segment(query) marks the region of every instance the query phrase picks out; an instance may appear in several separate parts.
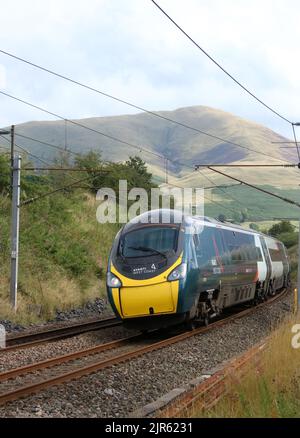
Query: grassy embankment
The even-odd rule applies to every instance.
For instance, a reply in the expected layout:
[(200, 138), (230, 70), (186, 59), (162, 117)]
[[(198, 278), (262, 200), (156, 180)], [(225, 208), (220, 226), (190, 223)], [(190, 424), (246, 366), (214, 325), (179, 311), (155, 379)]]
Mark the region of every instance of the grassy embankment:
[(10, 204), (7, 199), (0, 197), (0, 228), (1, 232), (0, 271), (0, 319), (7, 318), (24, 323), (47, 319), (52, 317), (56, 309), (65, 309), (78, 306), (105, 293), (104, 280), (107, 259), (112, 241), (118, 228), (115, 224), (99, 224), (96, 220), (97, 203), (94, 196), (86, 192), (77, 192), (69, 196), (58, 194), (52, 197), (42, 199), (38, 202), (23, 207), (21, 211), (19, 277), (18, 311), (15, 316), (10, 309), (8, 298), (10, 272), (9, 255), (9, 248)]

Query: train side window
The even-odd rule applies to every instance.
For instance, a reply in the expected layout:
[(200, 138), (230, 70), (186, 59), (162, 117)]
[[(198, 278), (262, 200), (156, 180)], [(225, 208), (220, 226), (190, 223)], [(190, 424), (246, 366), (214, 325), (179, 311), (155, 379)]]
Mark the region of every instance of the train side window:
[(256, 251), (254, 236), (245, 233), (237, 232), (239, 231), (234, 232), (230, 230), (222, 230), (225, 244), (228, 252), (229, 257), (231, 262), (238, 262), (257, 261), (259, 256)]
[(201, 267), (215, 266), (220, 263), (218, 263), (218, 259), (219, 251), (222, 252), (222, 251), (219, 247), (218, 240), (216, 234), (216, 228), (212, 227), (204, 227), (202, 231), (198, 234), (194, 236), (194, 241), (198, 266)]
[(282, 257), (280, 251), (272, 248), (269, 248), (270, 256), (272, 261), (276, 262), (277, 261), (282, 261)]

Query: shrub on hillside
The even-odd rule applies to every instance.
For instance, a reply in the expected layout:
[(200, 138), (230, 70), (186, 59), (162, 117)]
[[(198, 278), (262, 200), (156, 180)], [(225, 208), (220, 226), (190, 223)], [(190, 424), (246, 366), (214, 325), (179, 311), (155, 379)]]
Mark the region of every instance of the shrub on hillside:
[(269, 229), (268, 234), (274, 237), (278, 237), (280, 234), (287, 233), (292, 233), (294, 232), (294, 228), (290, 221), (284, 220), (280, 222), (275, 224)]
[(278, 239), (284, 243), (287, 248), (289, 248), (297, 244), (298, 240), (298, 233), (293, 231), (294, 232), (288, 232), (282, 233), (277, 236)]

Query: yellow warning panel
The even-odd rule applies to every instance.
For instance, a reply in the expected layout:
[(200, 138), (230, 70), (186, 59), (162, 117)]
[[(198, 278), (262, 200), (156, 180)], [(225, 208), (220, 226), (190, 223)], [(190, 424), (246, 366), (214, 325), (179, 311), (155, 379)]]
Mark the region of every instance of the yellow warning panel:
[(172, 313), (176, 312), (178, 297), (179, 281), (168, 282), (168, 280), (157, 284), (134, 287), (122, 287), (120, 290), (120, 301), (122, 314), (124, 318), (132, 317), (145, 316), (153, 314), (157, 314)]

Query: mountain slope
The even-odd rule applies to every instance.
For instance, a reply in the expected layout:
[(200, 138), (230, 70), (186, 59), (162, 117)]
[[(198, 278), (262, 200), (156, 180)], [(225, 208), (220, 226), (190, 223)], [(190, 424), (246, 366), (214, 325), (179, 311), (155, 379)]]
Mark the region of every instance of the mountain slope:
[[(78, 120), (78, 122), (103, 133), (163, 155), (173, 160), (193, 166), (196, 164), (245, 162), (275, 162), (277, 161), (249, 150), (248, 148), (271, 155), (276, 158), (291, 161), (296, 156), (287, 150), (281, 149), (271, 142), (287, 140), (282, 136), (263, 126), (240, 118), (220, 110), (202, 106), (195, 106), (175, 110), (158, 112), (163, 116), (191, 126), (234, 143), (240, 143), (244, 148), (233, 145), (225, 141), (217, 140), (197, 132), (145, 113), (130, 115), (91, 118)], [(129, 155), (140, 154), (154, 173), (162, 178), (164, 174), (164, 164), (161, 159), (95, 133), (69, 123), (65, 132), (65, 123), (61, 121), (35, 121), (22, 124), (16, 126), (16, 133), (35, 138), (56, 145), (64, 146), (66, 137), (66, 144), (68, 148), (76, 152), (84, 152), (91, 149), (101, 150), (104, 160), (121, 161), (127, 159)], [(57, 154), (57, 150), (41, 144), (16, 136), (16, 142), (33, 153), (47, 160), (51, 160)], [(186, 175), (190, 170), (179, 164), (170, 163), (169, 167), (170, 173), (180, 177)], [(235, 174), (241, 175), (242, 169), (236, 169)]]

